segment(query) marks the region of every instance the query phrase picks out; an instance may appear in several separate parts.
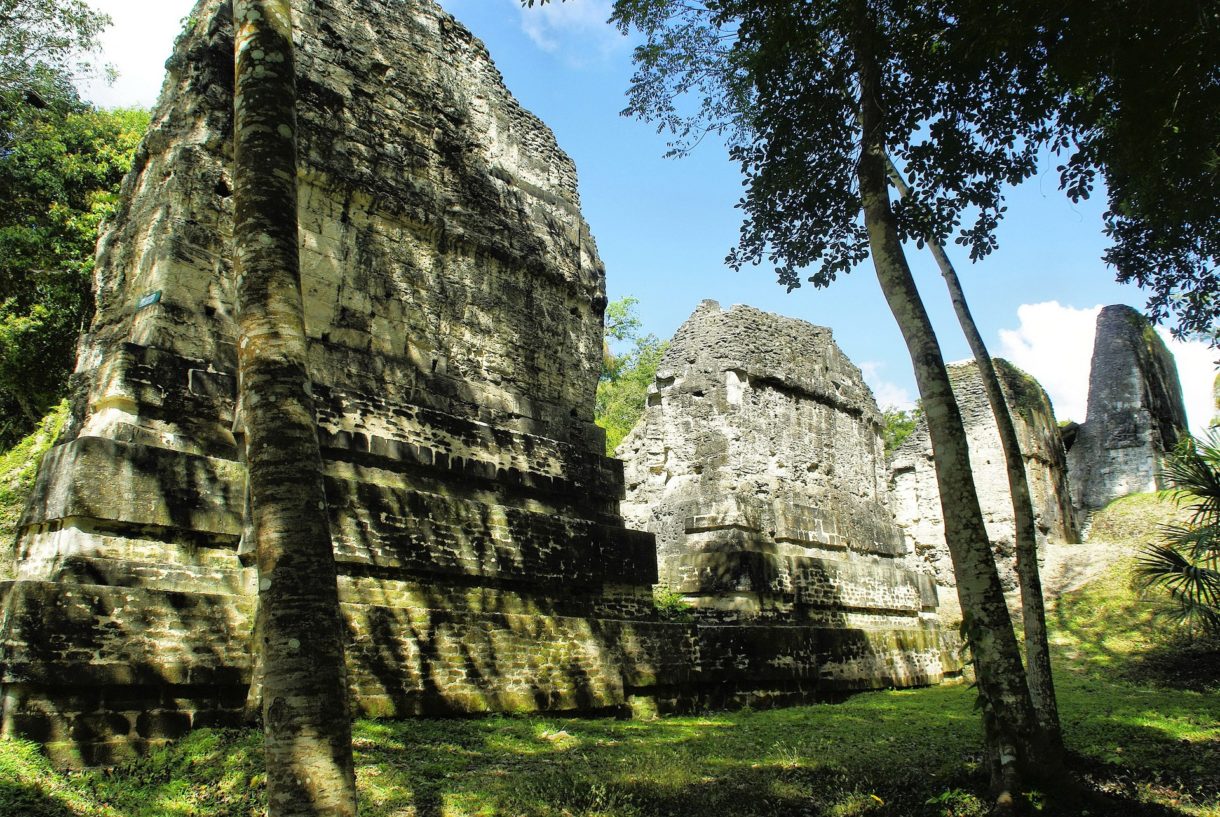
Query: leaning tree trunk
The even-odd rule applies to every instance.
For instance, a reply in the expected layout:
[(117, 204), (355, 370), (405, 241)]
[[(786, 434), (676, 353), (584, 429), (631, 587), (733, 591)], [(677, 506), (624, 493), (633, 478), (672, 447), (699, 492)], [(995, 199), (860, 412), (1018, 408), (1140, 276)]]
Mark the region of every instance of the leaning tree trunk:
[[(1034, 509), (1029, 490), (1024, 460), (1009, 408), (991, 358), (971, 313), (958, 277), (953, 266), (939, 241), (929, 236), (926, 241), (946, 282), (957, 317), (974, 356), (996, 423), (1005, 459), (1014, 517), (1016, 566), (1022, 601), (1022, 618), (1025, 641), (1026, 670), (1030, 693), (1048, 762), (1057, 762), (1063, 755), (1062, 736), (1050, 662), (1044, 603), (1038, 566)], [(909, 188), (890, 158), (886, 157), (887, 171), (901, 197), (909, 196)]]
[(295, 75), (290, 0), (235, 0), (235, 84), (234, 245), (237, 286), (239, 397), (244, 428), (259, 587), (260, 640), (254, 647), (263, 653), (262, 691), (269, 816), (355, 816), (356, 806), (341, 620), (315, 416), (310, 392), (299, 269), (296, 188)]
[(879, 282), (910, 353), (931, 440), (945, 526), (968, 641), (973, 655), (982, 706), (993, 790), (1001, 810), (1011, 810), (1035, 755), (1035, 719), (1017, 644), (987, 536), (971, 472), (965, 432), (936, 337), (907, 264), (889, 199), (880, 76), (871, 24), (864, 2), (857, 3), (856, 52), (863, 142), (857, 173), (870, 248)]

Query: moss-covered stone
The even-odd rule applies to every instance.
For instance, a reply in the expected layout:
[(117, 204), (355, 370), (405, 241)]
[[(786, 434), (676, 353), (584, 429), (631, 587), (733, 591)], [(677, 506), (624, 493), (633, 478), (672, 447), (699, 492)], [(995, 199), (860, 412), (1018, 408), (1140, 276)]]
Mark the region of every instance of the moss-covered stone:
[[(699, 701), (732, 673), (738, 694), (817, 689), (820, 668), (839, 659), (802, 646), (818, 641), (815, 624), (741, 632), (719, 620), (697, 623), (659, 620), (650, 591), (658, 576), (653, 536), (628, 529), (618, 511), (625, 483), (621, 463), (606, 457), (592, 407), (601, 365), (605, 273), (580, 210), (575, 169), (548, 129), (510, 95), (483, 45), (431, 0), (389, 6), (376, 0), (333, 0), (297, 17), (298, 229), (308, 377), (316, 413), (354, 708), (378, 716), (544, 710), (617, 711), (635, 694)], [(232, 724), (241, 717), (252, 670), (255, 575), (243, 432), (249, 409), (237, 401), (236, 279), (232, 259), (233, 30), (226, 0), (200, 0), (168, 64), (169, 76), (115, 216), (98, 244), (95, 320), (82, 340), (70, 412), (59, 444), (47, 455), (19, 531), (15, 581), (0, 584), (0, 670), (4, 734), (36, 737), (69, 763), (115, 762), (199, 726)], [(898, 546), (892, 523), (878, 512), (854, 514), (830, 504), (778, 514), (784, 537), (795, 543), (817, 526), (828, 544), (884, 556)], [(781, 383), (774, 393), (834, 401), (841, 383), (779, 377), (800, 362), (756, 372)], [(708, 434), (698, 445), (709, 462), (726, 459), (729, 441)], [(871, 413), (860, 427), (874, 434)]]

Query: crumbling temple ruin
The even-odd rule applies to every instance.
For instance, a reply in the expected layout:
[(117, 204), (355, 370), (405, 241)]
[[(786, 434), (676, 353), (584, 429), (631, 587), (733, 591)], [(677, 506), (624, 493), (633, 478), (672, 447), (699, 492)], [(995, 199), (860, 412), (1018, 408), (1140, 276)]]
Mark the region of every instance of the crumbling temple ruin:
[(695, 605), (698, 617), (714, 620), (859, 627), (894, 645), (906, 660), (879, 654), (869, 672), (898, 684), (937, 674), (936, 590), (928, 576), (906, 567), (907, 547), (888, 506), (888, 481), (877, 406), (859, 371), (834, 343), (830, 330), (740, 305), (723, 311), (715, 301), (704, 301), (675, 334), (660, 364), (643, 417), (617, 450), (626, 463), (627, 500), (621, 508), (629, 524), (656, 534), (660, 580)]
[(1086, 421), (1077, 428), (1068, 456), (1074, 504), (1084, 512), (1101, 508), (1116, 498), (1133, 493), (1162, 489), (1159, 472), (1165, 456), (1187, 432), (1188, 426), (1180, 383), (1173, 356), (1144, 316), (1130, 306), (1114, 305), (1103, 308), (1098, 316), (1090, 376)]
[[(708, 513), (774, 513), (759, 530), (743, 519), (721, 528), (774, 538), (739, 550), (745, 572), (773, 582), (760, 598), (777, 611), (788, 604), (801, 615), (664, 620), (652, 603), (658, 565), (653, 535), (628, 529), (620, 515), (622, 464), (607, 458), (592, 414), (601, 358), (604, 271), (579, 208), (575, 170), (547, 128), (512, 99), (482, 44), (430, 0), (391, 5), (379, 0), (329, 0), (298, 20), (300, 236), (307, 335), (356, 711), (368, 715), (618, 709), (638, 700), (679, 707), (692, 702), (807, 699), (830, 691), (938, 681), (942, 673), (928, 587), (894, 564), (901, 543), (874, 493), (882, 488), (873, 408), (854, 369), (827, 345), (823, 377), (744, 359), (707, 384), (708, 400), (770, 401), (825, 430), (853, 434), (835, 466), (854, 476), (842, 487), (815, 463), (795, 437), (773, 464), (810, 489), (758, 496), (767, 501)], [(240, 721), (249, 683), (256, 576), (246, 560), (250, 549), (235, 378), (231, 225), (232, 30), (227, 2), (201, 0), (173, 54), (162, 98), (123, 191), (121, 207), (99, 242), (96, 316), (80, 347), (70, 423), (44, 462), (19, 534), (16, 580), (0, 584), (0, 682), (3, 733), (42, 741), (60, 762), (105, 763), (199, 727)], [(850, 499), (859, 515), (835, 516), (824, 498)]]
[[(1079, 541), (1078, 517), (1072, 505), (1065, 452), (1049, 397), (1035, 379), (1003, 359), (993, 360), (1012, 417), (1022, 455), (1035, 514), (1035, 528), (1040, 547), (1047, 542), (1070, 543)], [(971, 465), (987, 532), (995, 550), (1001, 580), (1007, 590), (1015, 588), (1015, 531), (1005, 458), (995, 420), (976, 365), (973, 361), (948, 366), (951, 384), (959, 406), (967, 436)], [(892, 454), (890, 466), (895, 517), (912, 541), (916, 553), (930, 566), (940, 586), (955, 585), (951, 560), (945, 538), (939, 492), (926, 423), (922, 418), (914, 431)]]

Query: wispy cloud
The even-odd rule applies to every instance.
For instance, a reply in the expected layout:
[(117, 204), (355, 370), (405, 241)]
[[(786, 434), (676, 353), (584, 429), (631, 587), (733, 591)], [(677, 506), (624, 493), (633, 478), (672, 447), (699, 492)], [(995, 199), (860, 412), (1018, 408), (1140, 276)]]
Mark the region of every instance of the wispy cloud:
[(518, 8), (522, 29), (538, 48), (561, 57), (565, 62), (575, 66), (586, 65), (597, 59), (602, 59), (627, 47), (627, 42), (614, 27), (606, 22), (611, 12), (611, 0), (553, 0), (545, 5), (536, 5), (532, 8), (521, 7), (520, 0), (502, 0)]
[[(1020, 305), (1017, 310), (1018, 328), (1011, 330), (1000, 330), (999, 354), (1038, 379), (1050, 396), (1058, 418), (1083, 422), (1086, 416), (1088, 384), (1097, 315), (1102, 306), (1083, 309), (1070, 307), (1052, 302)], [(1212, 389), (1217, 370), (1214, 362), (1220, 354), (1202, 342), (1173, 340), (1166, 328), (1158, 327), (1158, 332), (1175, 357), (1191, 430), (1197, 432), (1206, 427), (1214, 413)]]
[(881, 370), (885, 368), (885, 363), (873, 361), (867, 361), (860, 364), (860, 368), (865, 381), (873, 392), (879, 407), (883, 409), (895, 408), (905, 410), (909, 410), (915, 406), (915, 401), (909, 390), (897, 384), (887, 380), (881, 375)]

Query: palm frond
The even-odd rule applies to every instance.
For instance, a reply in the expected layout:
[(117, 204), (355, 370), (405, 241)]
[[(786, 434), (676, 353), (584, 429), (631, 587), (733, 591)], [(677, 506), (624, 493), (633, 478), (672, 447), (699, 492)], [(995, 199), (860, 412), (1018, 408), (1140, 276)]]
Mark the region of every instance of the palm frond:
[(1196, 602), (1196, 601), (1171, 590), (1165, 603), (1154, 611), (1156, 615), (1186, 629), (1197, 629), (1211, 636), (1220, 636), (1220, 609)]
[(1183, 437), (1162, 467), (1162, 476), (1170, 486), (1175, 498), (1191, 512), (1189, 524), (1161, 526), (1162, 543), (1145, 547), (1136, 561), (1136, 581), (1143, 591), (1158, 589), (1167, 596), (1161, 615), (1181, 624), (1220, 635), (1220, 484), (1220, 429), (1212, 429), (1205, 438)]
[(1197, 526), (1170, 524), (1160, 526), (1160, 532), (1166, 544), (1196, 560), (1213, 561), (1220, 557), (1220, 522), (1202, 524)]
[(1199, 524), (1220, 524), (1220, 434), (1213, 428), (1203, 440), (1187, 436), (1181, 439), (1173, 452), (1166, 460), (1161, 469), (1162, 478), (1169, 484), (1176, 499), (1185, 504), (1192, 514), (1192, 522)]
[(1138, 583), (1143, 590), (1159, 587), (1166, 591), (1171, 602), (1169, 613), (1170, 617), (1181, 622), (1197, 621), (1209, 630), (1220, 625), (1220, 571), (1194, 561), (1173, 547), (1162, 545), (1145, 547), (1137, 560), (1135, 573)]

